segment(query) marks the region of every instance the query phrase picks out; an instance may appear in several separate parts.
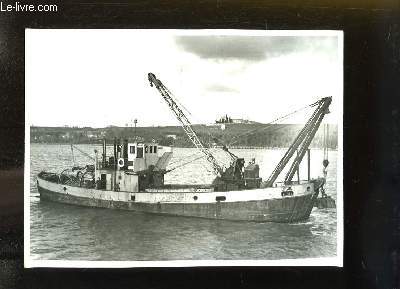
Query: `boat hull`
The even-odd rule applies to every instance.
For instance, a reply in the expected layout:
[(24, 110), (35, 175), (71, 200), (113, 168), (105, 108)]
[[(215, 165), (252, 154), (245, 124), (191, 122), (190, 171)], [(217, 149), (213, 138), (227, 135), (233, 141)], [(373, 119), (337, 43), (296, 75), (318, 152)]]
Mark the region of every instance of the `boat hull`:
[[(301, 189), (307, 190), (305, 185), (301, 185), (293, 191), (298, 193), (288, 197), (273, 197), (260, 199), (260, 193), (269, 194), (272, 196), (278, 192), (280, 188), (268, 188), (257, 190), (260, 192), (240, 191), (241, 195), (248, 194), (248, 200), (232, 201), (187, 202), (183, 197), (179, 197), (181, 201), (160, 201), (156, 202), (146, 201), (141, 201), (129, 199), (132, 193), (123, 192), (108, 192), (94, 189), (86, 190), (83, 188), (68, 186), (54, 183), (38, 178), (37, 186), (41, 199), (51, 201), (68, 204), (91, 207), (128, 210), (165, 215), (208, 218), (209, 219), (218, 219), (240, 221), (273, 222), (296, 222), (308, 219), (318, 194), (314, 189), (310, 190), (310, 183), (307, 184), (308, 192), (302, 193)], [(162, 194), (173, 197), (171, 193), (155, 193), (143, 192), (134, 194), (138, 197), (150, 199), (166, 197), (161, 195)], [(211, 193), (192, 193), (180, 194), (189, 197), (193, 194), (206, 198), (209, 194), (218, 195), (224, 194), (229, 198), (234, 199), (234, 194), (239, 192)], [(111, 193), (115, 193), (113, 194), (118, 197), (112, 197)]]

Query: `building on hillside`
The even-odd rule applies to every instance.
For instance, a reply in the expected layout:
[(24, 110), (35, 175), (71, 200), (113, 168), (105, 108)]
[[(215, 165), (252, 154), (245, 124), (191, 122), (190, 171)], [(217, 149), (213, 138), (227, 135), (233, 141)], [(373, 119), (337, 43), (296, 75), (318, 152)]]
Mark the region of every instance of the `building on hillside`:
[(215, 122), (217, 124), (248, 124), (255, 123), (247, 119), (234, 119), (227, 115), (225, 115)]
[(219, 124), (232, 123), (232, 121), (231, 117), (230, 117), (227, 115), (226, 115), (222, 117), (218, 120), (216, 120), (216, 124)]
[(252, 123), (252, 122), (246, 119), (232, 119), (232, 123), (237, 124), (248, 124)]
[(175, 140), (176, 140), (177, 136), (176, 134), (170, 134), (166, 135), (167, 138), (171, 138)]

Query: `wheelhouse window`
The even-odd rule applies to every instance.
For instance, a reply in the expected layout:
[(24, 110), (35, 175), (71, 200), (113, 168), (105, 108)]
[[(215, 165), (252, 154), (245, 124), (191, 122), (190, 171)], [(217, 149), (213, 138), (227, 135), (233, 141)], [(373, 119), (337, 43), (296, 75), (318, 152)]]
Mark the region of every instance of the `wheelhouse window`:
[(130, 154), (135, 154), (135, 146), (130, 146)]
[(145, 153), (148, 153), (148, 146), (145, 146)]
[(150, 146), (150, 153), (153, 153), (153, 146)]
[(143, 158), (143, 147), (138, 147), (137, 149), (137, 153), (136, 158)]
[(157, 146), (154, 146), (154, 148), (153, 152), (156, 153), (157, 153)]

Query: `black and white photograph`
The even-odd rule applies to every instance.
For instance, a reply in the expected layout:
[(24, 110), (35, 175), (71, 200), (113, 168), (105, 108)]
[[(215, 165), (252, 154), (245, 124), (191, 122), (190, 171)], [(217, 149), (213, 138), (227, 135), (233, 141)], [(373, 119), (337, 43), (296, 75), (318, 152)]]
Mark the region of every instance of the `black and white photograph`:
[(25, 29), (25, 128), (24, 267), (150, 267), (229, 266), (343, 266), (343, 32), (330, 30), (245, 30)]

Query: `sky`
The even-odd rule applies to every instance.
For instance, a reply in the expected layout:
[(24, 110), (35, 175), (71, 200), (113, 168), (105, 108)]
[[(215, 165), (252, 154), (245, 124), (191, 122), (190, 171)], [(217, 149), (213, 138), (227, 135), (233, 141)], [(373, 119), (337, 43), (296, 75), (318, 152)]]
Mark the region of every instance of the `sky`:
[[(324, 96), (332, 96), (331, 112), (326, 118), (325, 122), (336, 123), (342, 120), (343, 80), (342, 34), (331, 31), (302, 31), (185, 30), (90, 30), (26, 29), (26, 112), (28, 125), (45, 126), (85, 126), (98, 127), (131, 125), (136, 118), (138, 126), (180, 125), (157, 90), (149, 85), (147, 74), (151, 71), (171, 91), (176, 99), (191, 113), (187, 115), (193, 123), (211, 123), (226, 114), (232, 117), (267, 123), (283, 115), (312, 103)], [(291, 123), (304, 123), (308, 114), (300, 114), (284, 121)]]

